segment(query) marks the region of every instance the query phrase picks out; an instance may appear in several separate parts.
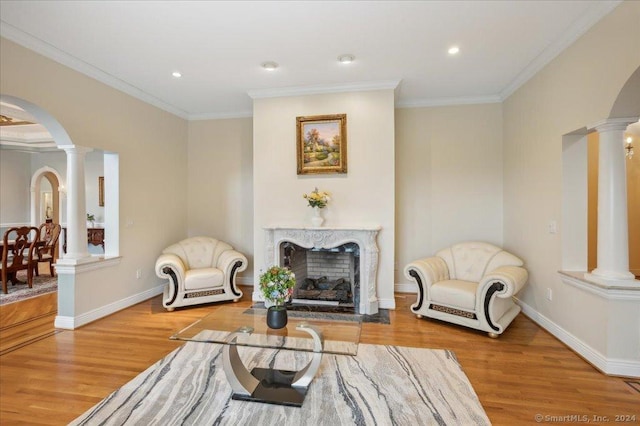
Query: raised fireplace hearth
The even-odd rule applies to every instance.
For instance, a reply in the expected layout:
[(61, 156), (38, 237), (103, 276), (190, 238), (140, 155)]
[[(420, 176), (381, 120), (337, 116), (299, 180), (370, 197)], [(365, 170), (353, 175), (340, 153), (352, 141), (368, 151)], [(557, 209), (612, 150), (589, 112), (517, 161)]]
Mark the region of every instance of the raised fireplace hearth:
[[(294, 298), (307, 300), (311, 293), (317, 294), (318, 304), (328, 303), (353, 304), (355, 313), (372, 315), (378, 312), (377, 284), (378, 250), (376, 240), (380, 227), (311, 228), (276, 226), (265, 228), (265, 265), (274, 265), (289, 266), (296, 274), (298, 284)], [(305, 252), (303, 266), (292, 264), (292, 253), (301, 253), (302, 248)], [(321, 262), (323, 271), (315, 269)]]

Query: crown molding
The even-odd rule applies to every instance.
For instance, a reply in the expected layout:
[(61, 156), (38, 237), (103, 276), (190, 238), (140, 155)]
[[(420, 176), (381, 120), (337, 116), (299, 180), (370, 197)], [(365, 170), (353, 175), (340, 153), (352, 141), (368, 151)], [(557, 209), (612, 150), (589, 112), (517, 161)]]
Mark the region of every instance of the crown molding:
[[(19, 44), (57, 62), (153, 106), (189, 121), (240, 118), (247, 118), (253, 115), (253, 111), (238, 111), (234, 112), (190, 114), (163, 101), (53, 46), (44, 41), (0, 20), (0, 36)], [(493, 103), (503, 102), (537, 73), (599, 21), (623, 2), (623, 0), (602, 0), (594, 3), (593, 7), (566, 30), (562, 37), (549, 46), (523, 69), (508, 86), (499, 93), (494, 95), (466, 97), (430, 98), (398, 102), (395, 108), (410, 108)], [(248, 90), (248, 95), (254, 99), (351, 92), (396, 89), (402, 80), (386, 80), (382, 81), (360, 82), (342, 84), (292, 87)]]
[(239, 112), (217, 113), (207, 113), (191, 114), (188, 116), (188, 120), (191, 121), (210, 120), (223, 119), (248, 118), (253, 117), (253, 111), (237, 111)]
[(465, 97), (454, 97), (432, 98), (407, 101), (397, 103), (395, 108), (414, 108), (427, 107), (442, 106), (465, 105), (477, 104), (498, 103), (502, 102), (502, 98), (498, 95), (486, 95), (488, 96)]
[(293, 87), (288, 87), (269, 89), (262, 89), (250, 90), (246, 93), (253, 99), (295, 96), (352, 92), (383, 90), (395, 90), (402, 80), (386, 80), (384, 81), (356, 82), (352, 83), (328, 85), (307, 86)]
[(184, 119), (188, 119), (188, 113), (169, 104), (145, 92), (138, 88), (127, 83), (120, 79), (97, 68), (51, 45), (45, 41), (31, 35), (5, 22), (0, 20), (0, 36), (5, 38), (70, 68), (131, 96), (151, 105)]
[(614, 0), (610, 1), (606, 0), (595, 3), (593, 7), (566, 30), (562, 36), (550, 45), (525, 67), (508, 86), (504, 88), (500, 94), (501, 99), (504, 101), (561, 53), (583, 35), (594, 25), (616, 8), (624, 0)]

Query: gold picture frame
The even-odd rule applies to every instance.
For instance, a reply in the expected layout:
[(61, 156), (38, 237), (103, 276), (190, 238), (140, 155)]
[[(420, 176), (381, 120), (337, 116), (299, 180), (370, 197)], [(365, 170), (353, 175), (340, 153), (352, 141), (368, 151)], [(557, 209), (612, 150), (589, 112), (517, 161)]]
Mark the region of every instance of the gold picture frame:
[(297, 139), (296, 143), (297, 157), (297, 175), (310, 174), (343, 173), (347, 173), (347, 119), (346, 114), (334, 114), (332, 115), (306, 116), (296, 117)]
[(101, 176), (99, 177), (98, 178), (99, 198), (99, 206), (104, 207), (104, 178), (105, 177)]

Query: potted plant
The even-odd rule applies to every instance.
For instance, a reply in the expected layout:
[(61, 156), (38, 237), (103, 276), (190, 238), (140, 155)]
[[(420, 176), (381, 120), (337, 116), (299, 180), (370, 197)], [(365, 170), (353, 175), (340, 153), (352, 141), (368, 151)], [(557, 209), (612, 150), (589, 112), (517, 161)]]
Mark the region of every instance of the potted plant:
[(287, 323), (287, 313), (285, 304), (293, 294), (293, 288), (295, 285), (295, 274), (287, 268), (276, 266), (271, 266), (268, 270), (260, 275), (260, 289), (265, 301), (274, 304), (268, 308), (267, 317), (267, 325), (271, 328), (277, 329), (285, 327)]
[(93, 214), (87, 213), (87, 225), (89, 228), (93, 228), (95, 225), (94, 226), (95, 221), (95, 217)]
[(315, 227), (319, 227), (323, 224), (324, 219), (321, 214), (321, 209), (325, 208), (330, 200), (330, 196), (329, 192), (325, 191), (319, 191), (317, 187), (309, 194), (303, 194), (303, 198), (307, 200), (309, 206), (313, 208), (314, 214), (312, 218), (312, 223)]

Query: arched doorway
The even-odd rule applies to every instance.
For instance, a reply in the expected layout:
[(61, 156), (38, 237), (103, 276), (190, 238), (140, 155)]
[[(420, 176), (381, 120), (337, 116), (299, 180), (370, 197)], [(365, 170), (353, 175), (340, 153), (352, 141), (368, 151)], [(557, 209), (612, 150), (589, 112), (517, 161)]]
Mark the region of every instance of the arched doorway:
[[(22, 99), (5, 95), (0, 95), (3, 111), (7, 109), (18, 114), (23, 114), (29, 118), (26, 124), (37, 127), (33, 134), (26, 130), (13, 132), (16, 138), (10, 141), (14, 148), (4, 146), (5, 141), (3, 137), (3, 152), (12, 154), (8, 158), (20, 158), (25, 174), (16, 177), (20, 193), (25, 195), (17, 203), (22, 213), (21, 223), (37, 226), (49, 220), (58, 224), (66, 219), (66, 183), (64, 179), (67, 170), (67, 166), (62, 146), (74, 146), (67, 133), (58, 121), (42, 108)], [(42, 326), (43, 321), (51, 317), (51, 330), (54, 331), (54, 322), (61, 303), (60, 291), (51, 293), (51, 281), (56, 282), (56, 278), (51, 278), (47, 267), (47, 273), (40, 276), (42, 287), (38, 289), (35, 284), (32, 290), (27, 288), (26, 299), (18, 299), (17, 303), (10, 303), (2, 306), (2, 327), (19, 323), (24, 328), (23, 338), (28, 338), (31, 334), (29, 327), (30, 319), (36, 319), (35, 323), (41, 322), (36, 328)], [(51, 162), (52, 157), (58, 160)]]
[(31, 193), (31, 199), (30, 214), (32, 227), (44, 222), (49, 219), (56, 223), (62, 223), (64, 218), (64, 188), (62, 184), (63, 180), (56, 169), (46, 166), (35, 171), (32, 176), (30, 189)]

